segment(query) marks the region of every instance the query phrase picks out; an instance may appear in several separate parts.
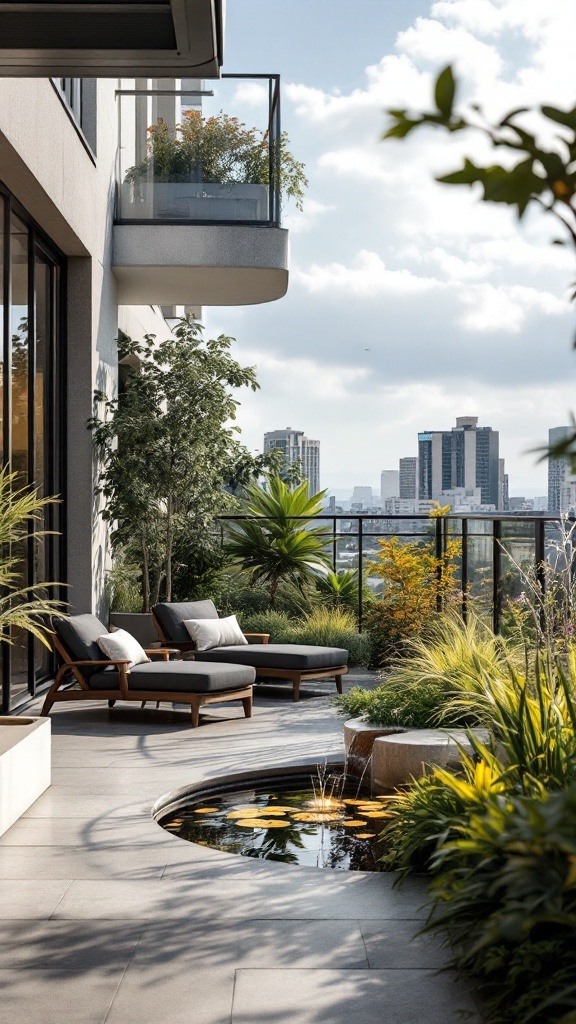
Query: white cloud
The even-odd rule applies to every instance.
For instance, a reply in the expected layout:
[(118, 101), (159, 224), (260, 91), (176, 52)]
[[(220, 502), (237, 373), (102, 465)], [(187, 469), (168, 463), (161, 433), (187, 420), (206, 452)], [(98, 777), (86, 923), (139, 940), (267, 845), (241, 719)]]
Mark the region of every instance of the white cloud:
[(364, 250), (357, 254), (350, 267), (336, 262), (324, 265), (313, 264), (306, 269), (296, 268), (293, 273), (293, 280), (310, 293), (330, 292), (366, 297), (394, 293), (400, 295), (407, 295), (420, 293), (443, 287), (442, 283), (434, 279), (418, 276), (405, 269), (397, 270), (388, 269), (383, 261), (377, 253)]
[(568, 304), (559, 300), (552, 294), (524, 286), (496, 287), (486, 282), (458, 290), (458, 297), (463, 304), (469, 307), (469, 311), (461, 317), (460, 322), (463, 327), (476, 332), (495, 331), (518, 333), (530, 312), (535, 311), (554, 316), (562, 315), (568, 311)]

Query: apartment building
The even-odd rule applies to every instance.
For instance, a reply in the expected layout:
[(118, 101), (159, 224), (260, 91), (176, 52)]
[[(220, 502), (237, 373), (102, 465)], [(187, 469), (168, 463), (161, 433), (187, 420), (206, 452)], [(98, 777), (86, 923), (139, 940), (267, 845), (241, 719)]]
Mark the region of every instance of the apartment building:
[[(219, 187), (203, 181), (158, 182), (147, 142), (149, 126), (161, 118), (174, 128), (189, 107), (243, 117), (237, 80), (221, 74), (223, 43), (223, 3), (219, 0), (184, 5), (196, 18), (173, 22), (177, 5), (148, 5), (139, 12), (134, 5), (119, 2), (102, 17), (102, 5), (85, 4), (74, 13), (67, 4), (21, 5), (21, 11), (0, 9), (0, 324), (2, 332), (2, 460), (19, 472), (21, 480), (61, 499), (50, 511), (45, 525), (55, 531), (43, 544), (30, 535), (24, 567), (25, 584), (45, 579), (62, 580), (72, 610), (105, 613), (104, 582), (110, 559), (108, 536), (94, 492), (97, 470), (87, 421), (94, 412), (94, 390), (116, 394), (118, 381), (117, 338), (119, 330), (138, 338), (149, 332), (162, 339), (170, 333), (162, 312), (177, 306), (237, 305), (272, 301), (284, 295), (288, 282), (288, 237), (280, 225), (279, 196), (274, 184)], [(50, 657), (41, 645), (22, 635), (11, 650), (5, 643), (2, 704), (5, 711), (27, 698), (51, 675)], [(272, 145), (280, 133), (278, 77), (254, 76), (263, 101), (258, 115)]]

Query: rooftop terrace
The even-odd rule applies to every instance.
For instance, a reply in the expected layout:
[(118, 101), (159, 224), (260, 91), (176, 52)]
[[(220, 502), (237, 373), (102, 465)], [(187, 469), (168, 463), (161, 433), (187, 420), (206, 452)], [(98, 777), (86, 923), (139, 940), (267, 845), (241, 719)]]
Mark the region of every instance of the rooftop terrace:
[[(94, 703), (53, 712), (53, 785), (0, 840), (1, 981), (5, 987), (0, 1007), (0, 1022), (43, 1020), (43, 1024), (126, 1024), (161, 1021), (171, 1024), (336, 1024), (378, 1024), (384, 1020), (402, 1024), (451, 1024), (466, 1010), (470, 1024), (480, 1020), (469, 992), (447, 974), (436, 973), (445, 957), (436, 940), (413, 937), (423, 919), (424, 884), (414, 879), (397, 889), (392, 875), (317, 870), (230, 856), (170, 837), (151, 817), (152, 804), (165, 792), (203, 779), (275, 765), (305, 763), (342, 756), (342, 723), (324, 694), (308, 689), (309, 699), (294, 705), (281, 689), (259, 687), (253, 719), (244, 720), (239, 709), (221, 706), (192, 731), (188, 714), (166, 708), (141, 712), (119, 705), (111, 712)], [(373, 674), (358, 672), (349, 674), (346, 685), (368, 684)]]

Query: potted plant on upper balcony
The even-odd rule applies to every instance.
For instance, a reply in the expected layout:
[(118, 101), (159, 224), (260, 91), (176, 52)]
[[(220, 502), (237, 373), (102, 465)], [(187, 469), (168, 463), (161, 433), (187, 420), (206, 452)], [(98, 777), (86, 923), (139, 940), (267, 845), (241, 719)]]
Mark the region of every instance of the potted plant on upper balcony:
[[(184, 111), (182, 122), (173, 129), (162, 119), (148, 129), (147, 155), (142, 162), (128, 169), (123, 184), (124, 195), (123, 210), (131, 210), (134, 217), (146, 216), (183, 219), (252, 221), (269, 219), (270, 146), (268, 133), (254, 127), (249, 128), (237, 118), (223, 113), (207, 118), (198, 110)], [(289, 151), (287, 134), (283, 132), (272, 146), (272, 159), (275, 166), (275, 185), (281, 197), (293, 199), (297, 208), (302, 209), (304, 189), (308, 184), (302, 163), (296, 160)]]

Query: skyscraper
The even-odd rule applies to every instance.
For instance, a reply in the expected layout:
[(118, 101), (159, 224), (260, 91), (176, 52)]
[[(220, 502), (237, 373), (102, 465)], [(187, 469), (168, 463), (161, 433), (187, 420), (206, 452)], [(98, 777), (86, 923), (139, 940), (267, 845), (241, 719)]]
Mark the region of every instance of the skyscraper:
[(419, 496), (418, 489), (418, 459), (415, 457), (406, 457), (399, 460), (399, 495), (400, 499), (413, 500), (417, 500)]
[[(576, 483), (576, 477), (572, 472), (572, 467), (570, 454), (548, 459), (548, 512), (555, 512), (567, 511), (573, 503), (569, 492), (569, 486)], [(549, 446), (552, 447), (574, 435), (575, 426), (561, 426), (549, 429)]]
[(399, 497), (399, 470), (383, 470), (381, 473), (381, 500), (383, 505), (386, 499), (394, 497)]
[(264, 454), (274, 449), (281, 449), (284, 454), (284, 468), (299, 462), (301, 465), (303, 478), (308, 481), (308, 491), (310, 495), (316, 493), (320, 490), (320, 441), (307, 438), (303, 432), (288, 427), (284, 430), (278, 430), (265, 433), (264, 438)]
[(419, 455), (419, 471), (418, 476), (419, 498), (441, 500), (442, 492), (457, 489), (473, 490), (480, 487), (482, 504), (490, 504), (498, 508), (502, 493), (502, 486), (499, 494), (499, 434), (490, 427), (478, 427), (478, 417), (457, 417), (456, 426), (449, 431), (429, 431), (418, 434)]

